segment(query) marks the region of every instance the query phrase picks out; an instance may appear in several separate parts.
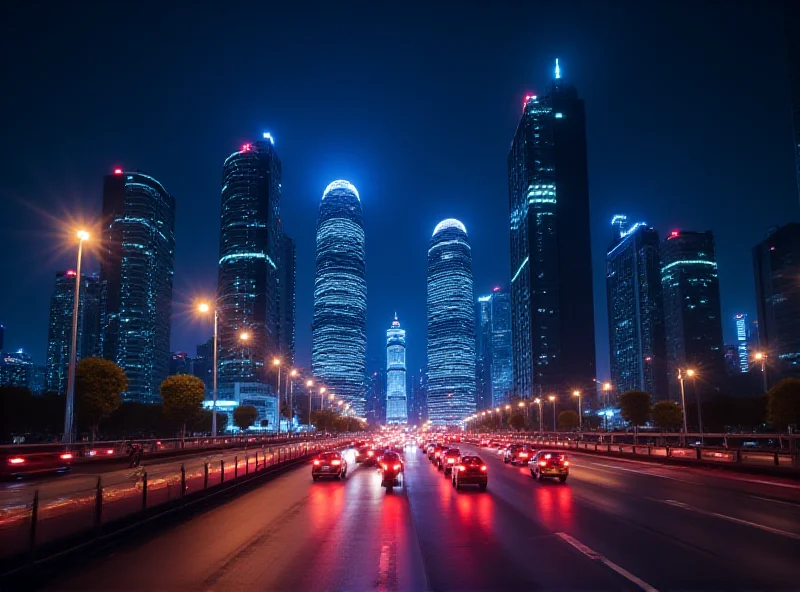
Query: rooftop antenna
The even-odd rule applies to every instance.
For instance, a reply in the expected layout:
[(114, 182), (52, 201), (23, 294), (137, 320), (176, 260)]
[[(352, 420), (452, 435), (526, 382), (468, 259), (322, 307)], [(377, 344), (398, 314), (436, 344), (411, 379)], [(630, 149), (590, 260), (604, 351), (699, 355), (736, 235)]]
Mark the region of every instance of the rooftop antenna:
[(555, 65), (555, 79), (560, 79), (561, 75), (558, 58), (556, 58)]

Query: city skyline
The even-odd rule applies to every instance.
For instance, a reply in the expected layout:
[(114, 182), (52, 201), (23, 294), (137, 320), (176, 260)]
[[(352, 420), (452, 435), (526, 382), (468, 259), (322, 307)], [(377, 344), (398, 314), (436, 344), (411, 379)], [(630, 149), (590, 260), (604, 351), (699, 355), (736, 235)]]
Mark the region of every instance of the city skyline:
[[(378, 173), (389, 176), (386, 190), (363, 191), (374, 196), (365, 223), (373, 239), (368, 268), (371, 310), (368, 320), (368, 349), (376, 354), (385, 328), (380, 320), (399, 306), (397, 300), (409, 301), (408, 328), (416, 334), (424, 334), (423, 297), (419, 288), (424, 271), (418, 259), (395, 261), (393, 273), (400, 274), (400, 291), (389, 294), (380, 284), (388, 253), (380, 248), (378, 230), (397, 218), (409, 229), (408, 244), (424, 244), (430, 227), (454, 201), (464, 201), (475, 254), (475, 280), (481, 285), (501, 284), (508, 270), (499, 270), (507, 212), (495, 202), (505, 194), (504, 152), (519, 115), (519, 103), (527, 91), (544, 90), (556, 52), (564, 43), (554, 34), (508, 64), (507, 79), (491, 92), (491, 115), (497, 123), (479, 133), (486, 139), (477, 160), (457, 150), (456, 154), (478, 173), (477, 190), (446, 186), (459, 177), (447, 161), (436, 174), (424, 163), (426, 150), (418, 153), (422, 166), (403, 165), (404, 170), (420, 170), (421, 185), (438, 197), (412, 214), (405, 214), (393, 185), (398, 185), (392, 164), (397, 155), (387, 144), (367, 155), (368, 137), (350, 109), (340, 99), (325, 106), (321, 116), (339, 115), (341, 120), (327, 137), (343, 139), (345, 130), (356, 133), (356, 139), (345, 143), (347, 155), (331, 155), (338, 144), (316, 139), (318, 114), (306, 126), (290, 107), (275, 105), (273, 96), (266, 105), (245, 103), (243, 112), (224, 116), (196, 146), (186, 147), (175, 124), (146, 128), (146, 139), (128, 123), (117, 122), (113, 138), (96, 129), (64, 134), (76, 148), (48, 167), (49, 177), (62, 183), (39, 182), (32, 168), (15, 167), (7, 171), (4, 188), (11, 211), (8, 220), (20, 220), (19, 231), (46, 218), (27, 209), (28, 196), (41, 196), (43, 209), (60, 212), (69, 203), (91, 204), (99, 195), (98, 177), (118, 164), (146, 167), (178, 197), (175, 307), (172, 350), (192, 351), (211, 334), (207, 324), (184, 321), (180, 310), (198, 293), (210, 293), (215, 285), (216, 242), (219, 168), (226, 146), (237, 145), (262, 129), (272, 131), (292, 172), (283, 185), (292, 205), (285, 217), (298, 232), (298, 363), (307, 365), (310, 354), (310, 281), (308, 223), (298, 224), (312, 208), (320, 178), (351, 174), (359, 187), (378, 187)], [(730, 33), (715, 32), (723, 48), (733, 43), (737, 30), (754, 28), (767, 44), (744, 58), (735, 80), (746, 83), (712, 116), (704, 110), (671, 104), (657, 85), (658, 75), (643, 67), (649, 55), (622, 56), (613, 47), (601, 60), (576, 46), (560, 52), (564, 78), (578, 85), (586, 102), (591, 194), (596, 337), (599, 376), (608, 357), (602, 311), (602, 260), (607, 236), (596, 229), (607, 225), (607, 213), (620, 209), (650, 221), (664, 235), (673, 227), (711, 228), (717, 234), (723, 318), (742, 311), (756, 317), (749, 250), (767, 235), (768, 228), (796, 217), (796, 197), (791, 169), (788, 182), (780, 182), (792, 153), (782, 157), (781, 136), (791, 140), (781, 122), (789, 121), (780, 106), (785, 99), (785, 64), (760, 58), (776, 45), (767, 33), (778, 32), (777, 10), (770, 10), (734, 21)], [(619, 141), (608, 135), (608, 126), (592, 113), (603, 113), (639, 122), (653, 136), (682, 120), (695, 134), (717, 136), (720, 149), (728, 132), (715, 133), (708, 130), (757, 99), (765, 114), (758, 134), (769, 155), (742, 154), (741, 158), (770, 179), (772, 189), (757, 206), (748, 206), (744, 196), (755, 189), (736, 176), (736, 158), (719, 149), (678, 166), (698, 182), (678, 188), (686, 210), (673, 208), (674, 193), (640, 177), (661, 177), (651, 163), (659, 159), (659, 147), (642, 159), (635, 153), (645, 137), (629, 130)], [(46, 309), (54, 271), (73, 267), (73, 253), (51, 256), (40, 234), (32, 233), (33, 245), (14, 228), (5, 237), (21, 244), (19, 260), (9, 262), (13, 270), (21, 263), (19, 291), (2, 296), (0, 312), (14, 310), (14, 318), (0, 318), (7, 327), (7, 349), (24, 348), (43, 364), (47, 328)], [(685, 49), (667, 58), (665, 66), (673, 75), (662, 87), (691, 86), (700, 101), (734, 78), (723, 70), (710, 80), (691, 66), (698, 39), (690, 33)], [(635, 70), (643, 85), (609, 97), (598, 89), (615, 81), (613, 72)], [(700, 197), (715, 205), (717, 193), (738, 205), (710, 214)], [(430, 103), (448, 114), (459, 107), (431, 90)], [(451, 131), (430, 138), (438, 146), (458, 146)], [(172, 156), (188, 149), (196, 161), (187, 167)], [(31, 269), (30, 257), (53, 261), (43, 272)], [(764, 76), (776, 82), (768, 89), (750, 90)], [(423, 359), (418, 352), (409, 352), (409, 366), (418, 367)], [(39, 109), (51, 129), (61, 129), (45, 109)], [(725, 322), (726, 343), (736, 342), (731, 324)], [(91, 254), (84, 263), (88, 273), (99, 269)], [(614, 155), (613, 162), (596, 160), (598, 151)], [(593, 31), (584, 43), (584, 49), (599, 40)], [(19, 136), (20, 154), (32, 139)], [(49, 71), (44, 67), (32, 81), (36, 85)], [(474, 109), (474, 98), (466, 96), (464, 109)], [(381, 96), (387, 105), (405, 96)], [(335, 59), (348, 56), (352, 48), (344, 47)], [(733, 222), (744, 218), (750, 222), (741, 229)], [(647, 111), (630, 108), (637, 102), (647, 105)], [(585, 20), (599, 16), (588, 7)], [(455, 72), (451, 83), (457, 87), (461, 74)], [(502, 51), (492, 58), (495, 65), (505, 55)], [(709, 162), (728, 159), (724, 168)], [(653, 111), (664, 124), (646, 116)], [(445, 118), (438, 118), (446, 130), (451, 130)], [(119, 116), (124, 103), (112, 109)], [(82, 213), (98, 209), (87, 204)], [(485, 229), (473, 222), (487, 220)], [(303, 118), (313, 111), (303, 106)], [(648, 203), (637, 203), (644, 194)]]

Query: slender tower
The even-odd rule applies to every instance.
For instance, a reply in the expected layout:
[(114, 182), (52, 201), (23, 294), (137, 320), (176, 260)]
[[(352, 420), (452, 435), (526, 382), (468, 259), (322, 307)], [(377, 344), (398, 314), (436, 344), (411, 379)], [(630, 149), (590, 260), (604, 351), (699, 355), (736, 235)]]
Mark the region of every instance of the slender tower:
[(396, 313), (391, 326), (387, 331), (387, 369), (386, 376), (387, 384), (386, 388), (387, 398), (387, 424), (404, 424), (408, 421), (406, 379), (406, 331), (400, 327)]

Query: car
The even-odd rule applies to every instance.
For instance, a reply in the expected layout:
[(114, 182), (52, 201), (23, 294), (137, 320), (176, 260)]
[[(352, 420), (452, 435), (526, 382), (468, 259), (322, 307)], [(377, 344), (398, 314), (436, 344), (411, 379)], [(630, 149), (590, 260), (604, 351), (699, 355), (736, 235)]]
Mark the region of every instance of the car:
[(436, 443), (433, 447), (429, 448), (429, 452), (428, 457), (434, 464), (438, 464), (438, 459), (441, 454), (443, 450), (443, 445)]
[(460, 450), (456, 448), (448, 448), (441, 458), (441, 468), (443, 471), (445, 478), (452, 473), (452, 469), (458, 462), (460, 458)]
[(438, 456), (435, 455), (435, 464), (438, 470), (442, 470), (444, 457), (446, 453), (449, 448), (449, 444), (444, 444)]
[(0, 457), (0, 477), (14, 479), (19, 479), (29, 476), (42, 475), (50, 473), (61, 473), (69, 471), (71, 463), (77, 454), (60, 446), (42, 446), (27, 450), (22, 447), (7, 449)]
[(534, 456), (529, 465), (531, 476), (541, 482), (544, 478), (556, 478), (562, 483), (566, 482), (569, 474), (569, 461), (567, 455), (560, 451), (550, 450), (540, 450)]
[(504, 454), (504, 463), (526, 465), (536, 452), (528, 445), (523, 445), (519, 444), (517, 445), (512, 445), (507, 448)]
[(363, 465), (364, 466), (374, 466), (376, 463), (376, 453), (374, 449), (370, 447), (362, 447), (357, 450), (355, 457), (355, 462)]
[(486, 490), (488, 483), (488, 470), (487, 466), (480, 457), (473, 455), (466, 455), (461, 457), (459, 463), (455, 465), (453, 469), (452, 482), (454, 488), (459, 489), (464, 485), (478, 485), (481, 490)]
[(340, 452), (323, 452), (314, 458), (312, 462), (312, 480), (316, 482), (319, 478), (330, 477), (341, 479), (345, 479), (347, 472), (347, 463)]

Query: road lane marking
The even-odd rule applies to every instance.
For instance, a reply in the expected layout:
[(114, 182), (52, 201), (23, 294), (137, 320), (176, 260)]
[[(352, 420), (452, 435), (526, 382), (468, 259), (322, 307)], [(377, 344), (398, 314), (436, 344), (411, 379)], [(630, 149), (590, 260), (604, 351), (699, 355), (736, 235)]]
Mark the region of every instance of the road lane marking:
[(800, 535), (795, 533), (790, 532), (767, 526), (731, 516), (710, 511), (700, 509), (675, 500), (663, 500), (652, 498), (647, 498), (649, 499), (675, 507), (700, 514), (719, 518), (734, 523), (752, 527), (781, 536), (796, 540), (800, 540)]
[(800, 507), (800, 503), (793, 501), (787, 501), (770, 498), (754, 495), (748, 495), (750, 498), (768, 502), (779, 504), (786, 505), (797, 508)]
[(658, 590), (623, 568), (575, 539), (566, 533), (561, 532), (557, 532), (556, 535), (592, 560), (599, 561), (646, 592), (658, 592)]
[[(702, 486), (704, 484), (685, 480), (674, 477), (653, 473), (644, 472), (640, 470), (629, 469), (612, 465), (607, 465), (599, 463), (595, 463), (596, 465), (622, 471), (634, 473), (638, 475), (654, 477), (665, 479), (698, 486)], [(602, 469), (598, 469), (591, 465), (575, 464), (573, 461), (572, 467), (585, 468), (589, 470), (595, 470), (601, 472), (612, 473), (615, 471), (606, 471)]]

